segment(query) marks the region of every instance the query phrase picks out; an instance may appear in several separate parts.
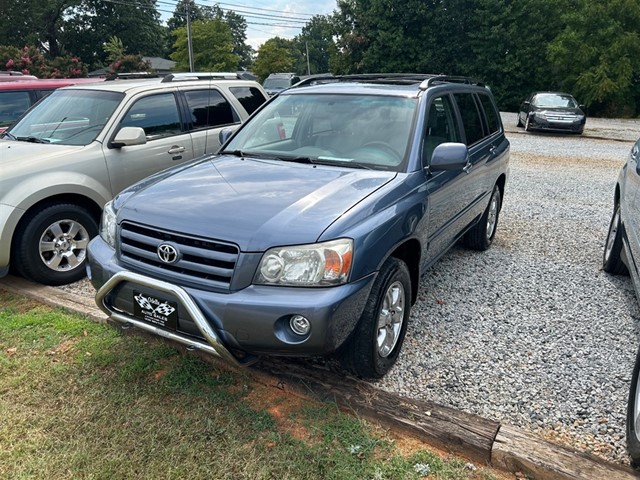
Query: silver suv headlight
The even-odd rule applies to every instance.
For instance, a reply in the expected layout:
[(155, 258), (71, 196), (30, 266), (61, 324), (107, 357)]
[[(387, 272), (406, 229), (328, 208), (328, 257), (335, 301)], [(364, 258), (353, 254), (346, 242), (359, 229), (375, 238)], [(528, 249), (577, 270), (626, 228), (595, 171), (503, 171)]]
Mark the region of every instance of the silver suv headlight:
[(264, 253), (254, 280), (256, 284), (288, 286), (301, 286), (312, 287), (333, 286), (347, 283), (352, 264), (353, 250), (353, 241), (349, 239), (339, 239), (322, 243), (306, 245), (273, 248)]
[(99, 233), (100, 237), (110, 246), (115, 249), (116, 237), (116, 214), (113, 208), (113, 202), (110, 201), (105, 204), (102, 215), (100, 224)]

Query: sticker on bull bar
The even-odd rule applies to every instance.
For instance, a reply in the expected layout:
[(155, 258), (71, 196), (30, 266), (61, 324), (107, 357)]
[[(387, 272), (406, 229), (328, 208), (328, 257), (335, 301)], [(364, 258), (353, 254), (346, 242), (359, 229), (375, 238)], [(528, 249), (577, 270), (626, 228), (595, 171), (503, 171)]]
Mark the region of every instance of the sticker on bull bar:
[(134, 302), (134, 316), (147, 322), (158, 326), (164, 328), (172, 330), (176, 330), (177, 326), (177, 303), (149, 295), (134, 290), (133, 294)]

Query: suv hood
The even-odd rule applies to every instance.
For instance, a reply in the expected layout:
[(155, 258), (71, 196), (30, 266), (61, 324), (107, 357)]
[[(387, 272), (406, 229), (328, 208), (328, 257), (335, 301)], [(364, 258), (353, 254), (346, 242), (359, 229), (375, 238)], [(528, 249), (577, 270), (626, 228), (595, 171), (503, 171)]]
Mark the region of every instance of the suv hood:
[(201, 161), (186, 168), (178, 168), (154, 177), (152, 181), (132, 187), (133, 195), (127, 199), (118, 211), (118, 218), (177, 232), (235, 243), (245, 252), (261, 252), (273, 246), (312, 243), (317, 241), (325, 229), (351, 208), (394, 178), (397, 173), (389, 172), (303, 164), (279, 161), (223, 156)]
[(59, 157), (63, 157), (75, 151), (86, 147), (84, 146), (74, 146), (54, 144), (36, 143), (4, 139), (0, 139), (0, 165), (3, 170), (12, 165), (21, 166), (27, 162), (32, 165), (34, 161), (43, 161), (48, 167), (52, 160)]

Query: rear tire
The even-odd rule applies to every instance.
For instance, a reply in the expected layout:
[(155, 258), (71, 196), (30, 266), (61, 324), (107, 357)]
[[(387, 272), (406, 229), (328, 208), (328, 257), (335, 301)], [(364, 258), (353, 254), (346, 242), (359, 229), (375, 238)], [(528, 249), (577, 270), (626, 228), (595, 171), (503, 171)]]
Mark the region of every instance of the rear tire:
[(640, 413), (639, 409), (640, 395), (638, 382), (640, 371), (640, 351), (639, 349), (634, 365), (629, 393), (627, 409), (626, 432), (627, 446), (627, 450), (631, 459), (631, 466), (636, 469), (640, 467), (640, 421), (635, 420)]
[(623, 245), (622, 236), (622, 229), (620, 217), (620, 204), (616, 203), (613, 214), (611, 219), (603, 254), (603, 270), (608, 273), (615, 275), (627, 274), (628, 270), (621, 257)]
[(97, 220), (86, 208), (72, 204), (57, 204), (45, 206), (28, 214), (22, 222), (14, 238), (13, 261), (18, 274), (35, 282), (53, 286), (71, 283), (84, 278), (86, 274), (85, 270), (87, 246), (89, 242), (98, 232)]
[(341, 363), (348, 370), (360, 377), (370, 379), (382, 378), (396, 362), (404, 340), (411, 308), (411, 281), (408, 268), (403, 261), (395, 258), (389, 258), (383, 265), (375, 281), (364, 310), (358, 323), (350, 338), (342, 348), (340, 354)]
[(467, 232), (464, 238), (465, 245), (473, 250), (484, 251), (488, 249), (492, 242), (496, 232), (501, 208), (501, 193), (499, 187), (495, 185), (488, 205), (479, 222)]

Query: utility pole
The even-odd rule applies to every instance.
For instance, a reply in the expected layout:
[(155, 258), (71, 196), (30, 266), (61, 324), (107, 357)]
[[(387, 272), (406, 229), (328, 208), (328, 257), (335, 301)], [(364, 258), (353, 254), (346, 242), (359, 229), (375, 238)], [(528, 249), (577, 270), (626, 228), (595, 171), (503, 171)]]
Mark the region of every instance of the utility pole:
[(194, 72), (193, 52), (192, 43), (191, 33), (190, 10), (190, 3), (188, 0), (185, 4), (186, 10), (187, 34), (188, 47), (189, 67), (189, 72)]
[(305, 41), (306, 52), (306, 56), (307, 64), (308, 75), (311, 75), (310, 72), (309, 53), (308, 50), (308, 42)]

